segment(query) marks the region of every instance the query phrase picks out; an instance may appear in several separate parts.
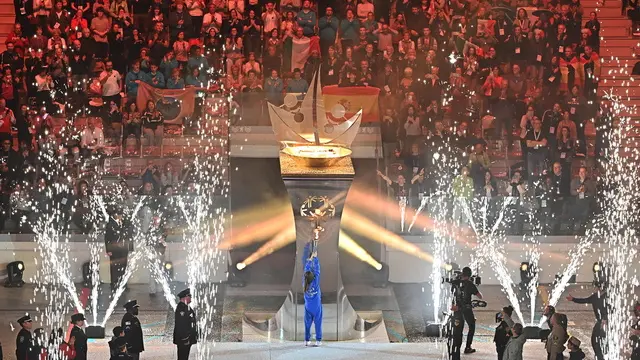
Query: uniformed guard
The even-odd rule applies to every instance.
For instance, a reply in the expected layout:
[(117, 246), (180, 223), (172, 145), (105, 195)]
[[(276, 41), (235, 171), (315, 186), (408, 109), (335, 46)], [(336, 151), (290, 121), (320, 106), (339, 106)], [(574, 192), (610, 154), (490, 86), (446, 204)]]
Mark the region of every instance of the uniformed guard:
[(135, 359), (131, 355), (127, 353), (127, 350), (128, 344), (125, 338), (116, 338), (114, 341), (114, 345), (117, 349), (117, 353), (111, 356), (109, 360), (131, 360)]
[(185, 289), (177, 295), (180, 299), (175, 311), (175, 323), (174, 328), (173, 341), (177, 346), (177, 360), (188, 360), (191, 346), (197, 343), (197, 338), (196, 315), (194, 311), (189, 306), (191, 299), (190, 289)]
[(21, 328), (17, 336), (16, 341), (16, 356), (17, 360), (28, 360), (33, 346), (33, 339), (31, 331), (32, 327), (32, 320), (29, 315), (26, 315), (17, 320), (17, 321)]
[(75, 338), (75, 344), (76, 356), (75, 360), (87, 360), (88, 347), (87, 346), (87, 337), (84, 332), (82, 328), (86, 319), (82, 313), (79, 313), (72, 315), (71, 320), (73, 327), (69, 336)]
[(128, 352), (134, 360), (138, 360), (140, 357), (140, 353), (144, 351), (144, 347), (143, 334), (140, 321), (137, 317), (139, 310), (139, 306), (136, 299), (128, 302), (124, 305), (126, 312), (121, 322), (121, 326), (124, 332), (127, 345)]

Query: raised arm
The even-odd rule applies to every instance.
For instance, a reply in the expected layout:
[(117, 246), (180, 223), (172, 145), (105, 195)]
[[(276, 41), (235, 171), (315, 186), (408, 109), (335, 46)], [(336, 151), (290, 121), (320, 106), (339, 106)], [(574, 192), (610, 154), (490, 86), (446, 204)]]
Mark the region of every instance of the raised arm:
[(389, 186), (393, 183), (391, 179), (390, 179), (386, 176), (380, 171), (378, 169), (377, 173), (379, 177), (380, 176), (385, 182), (386, 180), (387, 185)]

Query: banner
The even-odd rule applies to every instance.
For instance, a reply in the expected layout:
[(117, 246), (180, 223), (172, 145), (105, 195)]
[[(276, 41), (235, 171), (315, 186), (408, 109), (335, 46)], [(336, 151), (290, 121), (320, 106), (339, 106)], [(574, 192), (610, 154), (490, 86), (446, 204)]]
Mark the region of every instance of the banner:
[(361, 108), (363, 112), (362, 122), (379, 122), (379, 109), (378, 98), (380, 89), (376, 87), (340, 87), (336, 85), (323, 87), (324, 103), (325, 109), (327, 116), (333, 120), (338, 122), (343, 119), (334, 119), (331, 112), (335, 105), (340, 104), (345, 108), (345, 113), (344, 118), (348, 119), (357, 113)]
[(496, 20), (477, 19), (478, 26), (477, 29), (477, 33), (483, 33), (492, 36), (496, 36), (494, 27), (496, 23)]
[(292, 40), (291, 67), (291, 71), (298, 67), (302, 71), (304, 71), (304, 67), (307, 60), (312, 50), (320, 51), (319, 44), (319, 36), (314, 36), (310, 38), (305, 36), (299, 39), (294, 37)]
[(171, 111), (172, 117), (165, 117), (164, 124), (181, 124), (183, 119), (193, 114), (195, 105), (196, 88), (190, 87), (183, 89), (157, 89), (148, 84), (142, 82), (139, 84), (136, 102), (139, 109), (144, 112), (148, 100), (153, 100), (159, 108), (158, 101), (168, 102), (164, 107), (171, 107), (175, 111)]

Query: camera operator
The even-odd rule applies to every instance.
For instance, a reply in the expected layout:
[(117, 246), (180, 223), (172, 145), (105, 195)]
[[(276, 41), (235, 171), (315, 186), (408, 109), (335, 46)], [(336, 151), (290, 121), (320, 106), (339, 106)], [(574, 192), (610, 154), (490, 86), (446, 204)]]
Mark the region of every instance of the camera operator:
[(514, 310), (512, 306), (505, 306), (500, 313), (496, 314), (496, 323), (500, 322), (495, 331), (494, 337), (494, 341), (496, 345), (496, 349), (498, 357), (498, 360), (502, 360), (506, 345), (512, 336), (512, 330), (514, 323), (511, 317)]
[(472, 305), (472, 296), (476, 296), (478, 299), (482, 299), (482, 295), (477, 288), (474, 282), (471, 280), (472, 274), (471, 268), (466, 267), (463, 268), (461, 277), (459, 281), (459, 298), (458, 305), (461, 309), (463, 317), (469, 328), (467, 336), (466, 346), (464, 352), (466, 354), (471, 354), (477, 351), (471, 347), (475, 330), (475, 318)]

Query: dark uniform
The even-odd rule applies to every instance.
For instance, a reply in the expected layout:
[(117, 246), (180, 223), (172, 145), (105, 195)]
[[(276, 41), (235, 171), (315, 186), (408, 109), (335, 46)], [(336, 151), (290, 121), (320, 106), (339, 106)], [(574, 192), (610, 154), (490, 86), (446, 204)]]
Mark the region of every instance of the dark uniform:
[(127, 352), (127, 343), (126, 339), (121, 337), (122, 338), (117, 338), (113, 340), (113, 344), (117, 351), (116, 353), (111, 355), (110, 360), (133, 360), (134, 358), (130, 355)]
[(17, 360), (30, 360), (30, 356), (34, 344), (32, 335), (30, 331), (23, 328), (19, 332), (16, 339), (16, 356)]
[(82, 328), (81, 328), (74, 324), (78, 321), (82, 321), (86, 320), (83, 314), (79, 313), (72, 316), (71, 321), (74, 325), (70, 333), (70, 337), (75, 337), (75, 344), (76, 356), (75, 360), (87, 360), (88, 347), (87, 346), (87, 337), (84, 332)]
[(602, 293), (598, 291), (586, 298), (573, 298), (573, 303), (584, 304), (591, 304), (595, 315), (596, 321), (592, 330), (591, 340), (591, 344), (594, 351), (595, 359), (598, 360), (604, 360), (604, 355), (602, 350), (602, 346), (605, 342), (605, 335), (604, 327), (602, 322), (608, 320), (608, 314), (606, 292)]
[(111, 290), (115, 291), (120, 281), (124, 275), (128, 260), (129, 246), (126, 236), (127, 228), (123, 219), (117, 220), (112, 217), (107, 224), (104, 237), (105, 241), (106, 252), (111, 253), (110, 262)]
[[(180, 300), (175, 311), (175, 322), (173, 338), (173, 343), (177, 345), (177, 360), (188, 360), (191, 346), (197, 343), (196, 313), (184, 302)], [(190, 297), (190, 289), (186, 289), (177, 295), (181, 299), (186, 297)]]
[(127, 313), (122, 318), (121, 325), (125, 334), (124, 338), (126, 339), (127, 349), (130, 356), (135, 360), (139, 359), (140, 353), (144, 351), (144, 347), (143, 334), (140, 321), (137, 317), (137, 313), (138, 305), (136, 299), (125, 304), (125, 308), (127, 309)]

